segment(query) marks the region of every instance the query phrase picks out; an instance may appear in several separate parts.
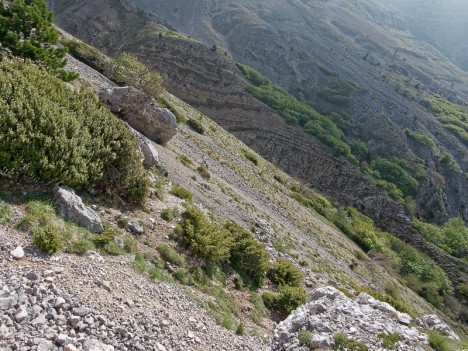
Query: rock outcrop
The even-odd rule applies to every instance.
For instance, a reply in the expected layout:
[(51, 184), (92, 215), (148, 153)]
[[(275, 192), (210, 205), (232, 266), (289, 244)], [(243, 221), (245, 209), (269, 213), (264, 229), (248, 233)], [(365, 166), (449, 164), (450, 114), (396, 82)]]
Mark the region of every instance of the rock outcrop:
[(95, 233), (99, 233), (103, 232), (103, 225), (101, 220), (97, 213), (92, 209), (86, 206), (78, 195), (75, 194), (74, 190), (66, 186), (60, 186), (55, 188), (55, 194), (54, 201), (59, 210), (60, 215), (65, 219), (73, 221)]
[(148, 96), (143, 92), (133, 87), (117, 87), (104, 89), (100, 94), (100, 98), (111, 111), (115, 113), (132, 127), (150, 139), (157, 143), (164, 145), (173, 137), (177, 134), (177, 122), (175, 117), (172, 112), (165, 108), (160, 108), (155, 100)]
[(156, 148), (150, 140), (140, 133), (131, 127), (130, 127), (127, 122), (127, 126), (132, 134), (135, 138), (137, 142), (139, 152), (141, 152), (143, 165), (148, 168), (159, 165), (159, 157), (158, 152)]
[(387, 303), (375, 299), (366, 293), (362, 293), (354, 300), (350, 299), (334, 287), (322, 287), (314, 290), (308, 298), (308, 302), (291, 313), (287, 319), (279, 324), (275, 330), (273, 342), (273, 350), (301, 350), (298, 335), (300, 331), (309, 331), (311, 335), (311, 349), (316, 349), (334, 346), (334, 336), (339, 333), (346, 334), (350, 340), (359, 340), (368, 346), (370, 350), (381, 350), (383, 346), (383, 335), (398, 334), (401, 340), (396, 343), (396, 350), (405, 351), (423, 350), (420, 345), (428, 344), (428, 336), (414, 326), (410, 326), (411, 322), (432, 329), (438, 330), (454, 339), (458, 339), (457, 335), (444, 323), (436, 316), (427, 316), (415, 321), (407, 314), (398, 311)]

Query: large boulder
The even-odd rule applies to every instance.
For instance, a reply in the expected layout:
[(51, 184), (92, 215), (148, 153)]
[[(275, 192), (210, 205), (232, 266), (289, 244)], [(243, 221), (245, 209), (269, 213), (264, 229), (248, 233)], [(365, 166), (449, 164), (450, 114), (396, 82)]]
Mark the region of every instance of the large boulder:
[(150, 97), (143, 92), (133, 87), (115, 87), (104, 89), (100, 94), (100, 98), (111, 111), (115, 113), (132, 127), (153, 141), (159, 144), (166, 144), (171, 138), (177, 134), (177, 125), (175, 116), (166, 108), (160, 108), (155, 100)]
[(60, 215), (65, 219), (70, 220), (96, 233), (102, 233), (104, 229), (100, 218), (95, 211), (85, 205), (80, 197), (76, 195), (73, 189), (65, 186), (59, 186), (55, 188), (55, 194), (54, 201), (58, 208)]

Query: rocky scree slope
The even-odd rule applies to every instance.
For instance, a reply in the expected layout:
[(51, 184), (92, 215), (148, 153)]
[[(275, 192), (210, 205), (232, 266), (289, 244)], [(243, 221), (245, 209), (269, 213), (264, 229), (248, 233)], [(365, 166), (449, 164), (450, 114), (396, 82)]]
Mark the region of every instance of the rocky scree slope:
[[(2, 180), (2, 205), (10, 209), (0, 228), (2, 239), (2, 302), (6, 303), (2, 318), (2, 343), (35, 349), (39, 345), (46, 350), (60, 348), (73, 350), (73, 346), (85, 349), (101, 348), (138, 349), (149, 339), (157, 350), (178, 350), (180, 342), (186, 342), (185, 349), (202, 350), (238, 345), (240, 349), (263, 349), (258, 340), (241, 338), (215, 325), (214, 320), (192, 302), (178, 289), (163, 283), (152, 284), (127, 266), (133, 257), (101, 257), (97, 252), (90, 252), (84, 257), (61, 253), (50, 256), (39, 254), (27, 234), (15, 229), (28, 211), (27, 201), (43, 191), (34, 185)], [(410, 290), (400, 285), (397, 279), (382, 267), (379, 262), (366, 256), (356, 245), (322, 217), (291, 199), (289, 185), (300, 186), (297, 182), (251, 151), (243, 144), (212, 121), (173, 96), (167, 94), (166, 98), (175, 104), (177, 112), (202, 124), (206, 132), (202, 135), (181, 124), (179, 132), (166, 147), (156, 146), (161, 164), (171, 175), (164, 186), (165, 200), (149, 199), (144, 209), (133, 209), (120, 201), (112, 202), (108, 198), (80, 192), (87, 204), (92, 206), (103, 220), (115, 228), (122, 217), (136, 218), (146, 225), (135, 237), (138, 249), (147, 252), (161, 244), (172, 244), (168, 236), (178, 219), (169, 223), (159, 218), (163, 210), (176, 207), (182, 210), (182, 201), (167, 192), (173, 184), (182, 184), (191, 191), (197, 205), (248, 228), (254, 227), (259, 239), (263, 241), (272, 257), (288, 258), (297, 264), (301, 261), (307, 290), (330, 284), (349, 290), (368, 288), (382, 291), (393, 285), (417, 315), (433, 312), (434, 308)], [(78, 85), (87, 83), (94, 92), (114, 85), (104, 77), (78, 61), (71, 59), (68, 68), (81, 73)], [(246, 300), (230, 283), (225, 289), (231, 296), (239, 296), (236, 302), (248, 327), (266, 332), (272, 332), (272, 321), (266, 316), (257, 325), (246, 318), (252, 306)], [(114, 316), (125, 317), (128, 334), (114, 323)], [(210, 180), (199, 176), (197, 165), (204, 165), (211, 174)], [(203, 301), (212, 301), (212, 297), (191, 288), (191, 292)], [(256, 166), (245, 156), (248, 151), (258, 160)], [(197, 316), (187, 319), (187, 309)], [(204, 337), (214, 341), (207, 344), (202, 343)], [(197, 322), (205, 323), (206, 330), (198, 326)], [(18, 246), (25, 248), (25, 258)], [(11, 260), (13, 253), (20, 261)], [(134, 311), (145, 311), (145, 316)], [(362, 262), (356, 262), (357, 254)], [(43, 267), (50, 264), (51, 270)], [(47, 200), (52, 197), (46, 192)], [(125, 236), (133, 236), (129, 231)]]
[[(163, 25), (164, 21), (155, 15), (141, 12), (125, 3), (111, 2), (70, 4), (55, 2), (58, 23), (85, 40), (112, 55), (125, 51), (136, 53), (165, 77), (166, 86), (169, 90), (212, 118), (250, 146), (286, 171), (346, 205), (353, 205), (374, 219), (377, 225), (411, 243), (436, 259), (457, 284), (466, 280), (467, 265), (446, 254), (426, 241), (422, 236), (409, 226), (408, 218), (403, 207), (383, 194), (370, 179), (334, 153), (329, 147), (296, 127), (286, 124), (282, 118), (264, 104), (253, 98), (245, 90), (247, 83), (235, 65), (225, 55), (214, 52), (202, 44), (174, 32)], [(401, 156), (414, 160), (415, 154), (424, 158), (428, 166), (428, 178), (422, 182), (417, 201), (432, 209), (438, 208), (440, 214), (461, 213), (454, 208), (462, 209), (466, 190), (466, 177), (460, 172), (453, 172), (419, 144), (410, 140), (396, 123), (387, 119), (389, 112), (396, 116), (403, 107), (406, 115), (414, 106), (418, 118), (427, 118), (423, 128), (436, 128), (443, 141), (450, 140), (462, 148), (460, 155), (464, 154), (463, 147), (434, 121), (434, 117), (413, 100), (409, 100), (395, 91), (394, 86), (381, 77), (375, 78), (375, 68), (362, 58), (354, 61), (360, 64), (353, 72), (361, 72), (368, 78), (359, 80), (359, 84), (373, 82), (377, 85), (371, 89), (356, 89), (351, 103), (366, 130), (364, 134), (381, 133), (367, 141), (371, 156), (392, 149)], [(329, 82), (335, 76), (321, 66), (315, 66), (313, 72)], [(457, 72), (463, 78), (464, 74), (448, 64), (440, 67), (446, 78)], [(446, 175), (445, 191), (457, 195), (445, 196), (442, 190), (440, 173)], [(364, 98), (377, 95), (373, 93), (374, 88), (385, 93), (386, 98)], [(418, 76), (429, 80), (428, 66), (418, 72)], [(399, 58), (398, 62), (406, 67), (409, 56)], [(416, 57), (417, 64), (426, 65), (430, 63)], [(387, 109), (382, 101), (392, 102), (392, 108)], [(406, 124), (415, 118), (404, 118), (399, 115)], [(382, 58), (389, 60), (386, 50)], [(372, 152), (373, 147), (379, 148), (380, 152)], [(400, 142), (409, 144), (404, 148)], [(461, 85), (457, 91), (463, 93)]]

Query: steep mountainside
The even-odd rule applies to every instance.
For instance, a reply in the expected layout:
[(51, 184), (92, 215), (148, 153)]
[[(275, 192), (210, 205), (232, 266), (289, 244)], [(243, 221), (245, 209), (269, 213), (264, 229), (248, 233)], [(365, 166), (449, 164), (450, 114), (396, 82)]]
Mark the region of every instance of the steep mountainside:
[[(237, 2), (223, 1), (211, 2), (135, 1), (136, 6), (153, 11), (186, 34), (224, 49), (238, 61), (250, 65), (333, 119), (344, 131), (348, 140), (359, 140), (365, 143), (368, 151), (363, 160), (368, 162), (376, 158), (403, 159), (412, 164), (423, 158), (427, 166), (427, 176), (422, 179), (416, 196), (418, 213), (441, 222), (454, 215), (468, 219), (468, 179), (464, 174), (468, 169), (467, 143), (445, 126), (423, 102), (437, 93), (460, 104), (466, 99), (468, 75), (452, 64), (439, 51), (399, 29), (405, 26), (404, 22), (387, 9), (370, 2), (344, 5), (340, 2), (270, 2), (261, 6), (255, 2)], [(258, 139), (259, 133), (238, 131), (246, 128), (246, 122), (260, 128), (264, 106), (252, 101), (245, 92), (245, 83), (237, 79), (238, 72), (229, 61), (215, 55), (196, 42), (177, 37), (157, 34), (168, 32), (156, 24), (166, 22), (159, 17), (132, 10), (128, 11), (130, 2), (108, 1), (75, 3), (56, 1), (57, 23), (74, 34), (113, 55), (123, 51), (137, 52), (164, 75), (169, 89), (192, 103), (274, 162), (281, 161), (281, 166), (334, 197), (341, 198), (325, 181), (314, 179), (314, 161), (294, 162), (295, 157), (284, 159), (274, 146), (267, 147)], [(300, 141), (303, 156), (307, 158), (313, 138), (302, 141), (297, 128), (291, 129), (270, 114), (265, 119), (267, 128), (281, 131), (282, 138), (268, 137), (269, 143), (278, 144), (289, 156), (296, 153), (287, 146), (288, 140)], [(433, 152), (407, 135), (405, 128), (432, 138), (437, 150)], [(447, 151), (454, 157), (460, 168), (457, 172), (448, 168), (440, 160), (440, 154)], [(320, 153), (327, 149), (321, 144)], [(327, 173), (328, 180), (335, 175)], [(339, 189), (341, 195), (347, 189)]]
[(393, 0), (380, 0), (381, 3), (389, 5), (396, 11), (400, 12), (414, 35), (427, 41), (437, 48), (455, 63), (468, 72), (468, 44), (466, 40), (468, 33), (468, 3), (463, 0), (423, 1), (413, 0), (409, 1)]
[[(55, 1), (57, 23), (86, 41), (113, 55), (126, 51), (133, 52), (163, 75), (168, 90), (208, 115), (251, 147), (288, 172), (345, 205), (353, 205), (374, 219), (380, 227), (406, 240), (430, 255), (442, 265), (454, 282), (466, 281), (467, 265), (430, 244), (411, 227), (404, 207), (384, 194), (373, 180), (326, 145), (300, 128), (286, 123), (279, 115), (247, 93), (249, 85), (233, 62), (218, 48), (223, 46), (238, 59), (253, 66), (308, 101), (321, 112), (330, 116), (344, 129), (348, 140), (363, 140), (368, 149), (361, 162), (362, 167), (378, 157), (384, 157), (400, 163), (420, 181), (415, 195), (417, 211), (422, 215), (441, 222), (452, 216), (468, 217), (467, 146), (426, 107), (435, 99), (432, 94), (437, 92), (458, 102), (466, 96), (466, 74), (448, 61), (432, 47), (397, 29), (402, 23), (387, 10), (364, 3), (357, 5), (340, 5), (336, 2), (316, 3), (280, 2), (285, 8), (272, 10), (280, 3), (271, 1), (272, 11), (260, 10), (252, 3), (244, 6), (240, 3), (218, 2), (200, 10), (201, 2), (153, 2), (146, 4), (187, 33), (209, 42), (207, 35), (223, 36), (223, 42), (213, 49), (163, 26), (166, 22), (158, 16), (132, 8), (131, 2), (109, 1), (72, 3), (63, 1)], [(310, 26), (309, 30), (298, 33), (300, 25)]]

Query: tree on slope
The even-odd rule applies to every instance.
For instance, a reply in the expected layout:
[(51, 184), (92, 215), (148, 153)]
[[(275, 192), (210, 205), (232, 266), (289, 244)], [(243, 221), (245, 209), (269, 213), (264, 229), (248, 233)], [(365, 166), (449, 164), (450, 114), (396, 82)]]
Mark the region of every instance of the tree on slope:
[(14, 56), (28, 59), (54, 70), (64, 67), (66, 63), (65, 57), (66, 53), (66, 49), (62, 48), (57, 48), (53, 45), (58, 43), (58, 34), (53, 25), (53, 14), (49, 12), (45, 0), (11, 0), (13, 1), (0, 0), (0, 49), (10, 53)]

